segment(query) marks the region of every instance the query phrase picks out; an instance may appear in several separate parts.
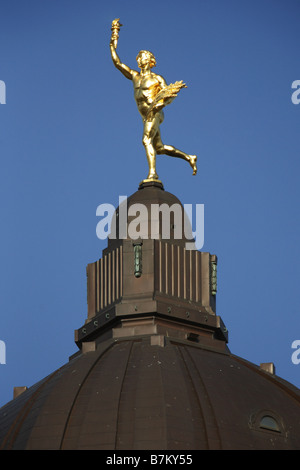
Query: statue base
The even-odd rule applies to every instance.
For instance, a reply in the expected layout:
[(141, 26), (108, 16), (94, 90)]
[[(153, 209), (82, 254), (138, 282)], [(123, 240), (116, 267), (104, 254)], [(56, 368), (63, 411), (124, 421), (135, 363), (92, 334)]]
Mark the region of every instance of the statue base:
[(157, 187), (163, 190), (164, 190), (164, 188), (163, 184), (160, 180), (156, 179), (145, 179), (141, 181), (139, 185), (139, 190), (144, 188), (147, 187)]

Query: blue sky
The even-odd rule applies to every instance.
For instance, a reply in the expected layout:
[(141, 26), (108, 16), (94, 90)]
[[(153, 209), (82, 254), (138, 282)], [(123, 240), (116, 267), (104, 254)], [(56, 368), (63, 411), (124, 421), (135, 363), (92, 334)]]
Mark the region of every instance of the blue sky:
[(14, 386), (30, 386), (64, 364), (76, 350), (73, 331), (83, 324), (87, 315), (86, 294), (86, 265), (99, 259), (106, 244), (96, 237), (96, 209), (102, 202), (117, 205), (119, 195), (132, 195), (148, 171), (142, 140), (142, 123), (133, 98), (132, 84), (115, 69), (110, 58), (109, 45), (111, 20), (119, 16), (122, 24), (118, 49), (121, 60), (136, 69), (135, 57), (140, 49), (150, 49), (158, 59), (156, 70), (169, 83), (182, 79), (188, 86), (165, 111), (165, 120), (161, 128), (163, 142), (198, 156), (198, 175), (194, 177), (188, 163), (162, 155), (158, 157), (157, 170), (166, 190), (176, 195), (183, 204), (205, 204), (205, 240), (203, 250), (218, 255), (218, 281), (217, 310), (229, 331), (229, 347), (232, 352), (256, 364), (274, 362), (279, 376), (300, 387), (300, 366), (292, 363), (292, 342), (300, 339), (299, 238), (300, 106), (292, 103), (292, 81), (300, 80), (299, 57), (299, 2), (294, 0), (160, 0), (153, 0), (149, 7), (141, 1), (57, 0), (0, 0), (0, 79), (6, 83), (6, 104), (0, 106), (1, 210), (0, 255), (0, 340), (6, 344), (6, 364), (0, 364), (0, 406), (11, 400)]

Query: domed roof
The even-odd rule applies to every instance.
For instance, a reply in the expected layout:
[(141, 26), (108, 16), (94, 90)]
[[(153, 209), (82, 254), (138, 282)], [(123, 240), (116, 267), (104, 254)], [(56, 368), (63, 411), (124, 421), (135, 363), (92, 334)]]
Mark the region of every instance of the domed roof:
[(186, 450), (203, 449), (299, 449), (299, 396), (296, 389), (287, 383), (253, 365), (229, 353), (221, 353), (181, 340), (150, 335), (105, 342), (98, 349), (76, 357), (54, 373), (23, 393), (0, 410), (1, 428), (0, 440), (2, 449), (129, 449), (133, 450), (148, 449)]
[[(75, 342), (80, 350), (61, 368), (17, 396), (0, 410), (0, 449), (59, 449), (152, 450), (245, 449), (300, 449), (299, 390), (275, 375), (274, 370), (266, 365), (257, 366), (233, 355), (228, 348), (228, 332), (223, 322), (216, 312), (216, 255), (185, 248), (185, 240), (176, 240), (172, 231), (169, 239), (164, 239), (160, 228), (155, 239), (143, 239), (140, 244), (128, 237), (110, 240), (101, 259), (87, 266), (88, 316), (84, 323), (75, 333)], [(127, 201), (126, 215), (130, 215), (130, 206), (141, 204), (148, 209), (155, 203), (182, 206), (176, 197), (166, 192), (156, 184), (141, 186)], [(116, 217), (120, 217), (120, 207), (116, 212)]]
[[(131, 224), (137, 227), (137, 234), (141, 239), (148, 238), (165, 239), (169, 241), (176, 239), (176, 244), (183, 245), (189, 240), (193, 240), (191, 222), (188, 217), (185, 217), (185, 209), (180, 200), (173, 194), (164, 190), (162, 183), (154, 181), (152, 182), (141, 183), (138, 190), (123, 201), (115, 211), (112, 222), (113, 231), (116, 235), (112, 238), (108, 238), (108, 248), (118, 245), (122, 239), (132, 239), (129, 228)], [(178, 233), (175, 229), (180, 229)], [(120, 223), (122, 228), (120, 229)]]

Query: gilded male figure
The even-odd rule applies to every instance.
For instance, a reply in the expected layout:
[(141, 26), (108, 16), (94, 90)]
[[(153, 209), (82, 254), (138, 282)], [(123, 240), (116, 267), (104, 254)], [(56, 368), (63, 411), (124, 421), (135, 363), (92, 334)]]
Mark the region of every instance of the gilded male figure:
[(158, 176), (156, 172), (156, 154), (163, 154), (184, 159), (190, 164), (193, 170), (193, 175), (197, 174), (197, 159), (196, 155), (189, 155), (169, 145), (164, 145), (161, 139), (159, 126), (163, 122), (164, 116), (162, 109), (176, 97), (179, 90), (186, 85), (181, 82), (183, 81), (168, 85), (162, 76), (153, 73), (151, 69), (157, 64), (154, 55), (150, 52), (144, 50), (140, 51), (136, 59), (140, 72), (134, 70), (122, 63), (116, 51), (118, 41), (120, 26), (119, 19), (115, 19), (112, 24), (112, 32), (110, 46), (111, 54), (113, 62), (117, 69), (120, 70), (125, 77), (132, 80), (134, 88), (134, 95), (138, 109), (143, 119), (144, 124), (143, 135), (143, 144), (145, 148), (149, 169), (148, 180), (157, 180)]

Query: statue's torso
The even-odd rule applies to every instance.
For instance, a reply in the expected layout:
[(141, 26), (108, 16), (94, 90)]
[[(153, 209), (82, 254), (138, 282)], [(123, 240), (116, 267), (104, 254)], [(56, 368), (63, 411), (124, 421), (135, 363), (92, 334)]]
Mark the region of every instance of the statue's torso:
[(133, 77), (134, 92), (134, 96), (139, 110), (142, 116), (145, 117), (147, 113), (149, 107), (153, 101), (158, 92), (162, 89), (162, 77), (159, 76), (153, 73), (150, 73), (145, 76), (138, 74)]

